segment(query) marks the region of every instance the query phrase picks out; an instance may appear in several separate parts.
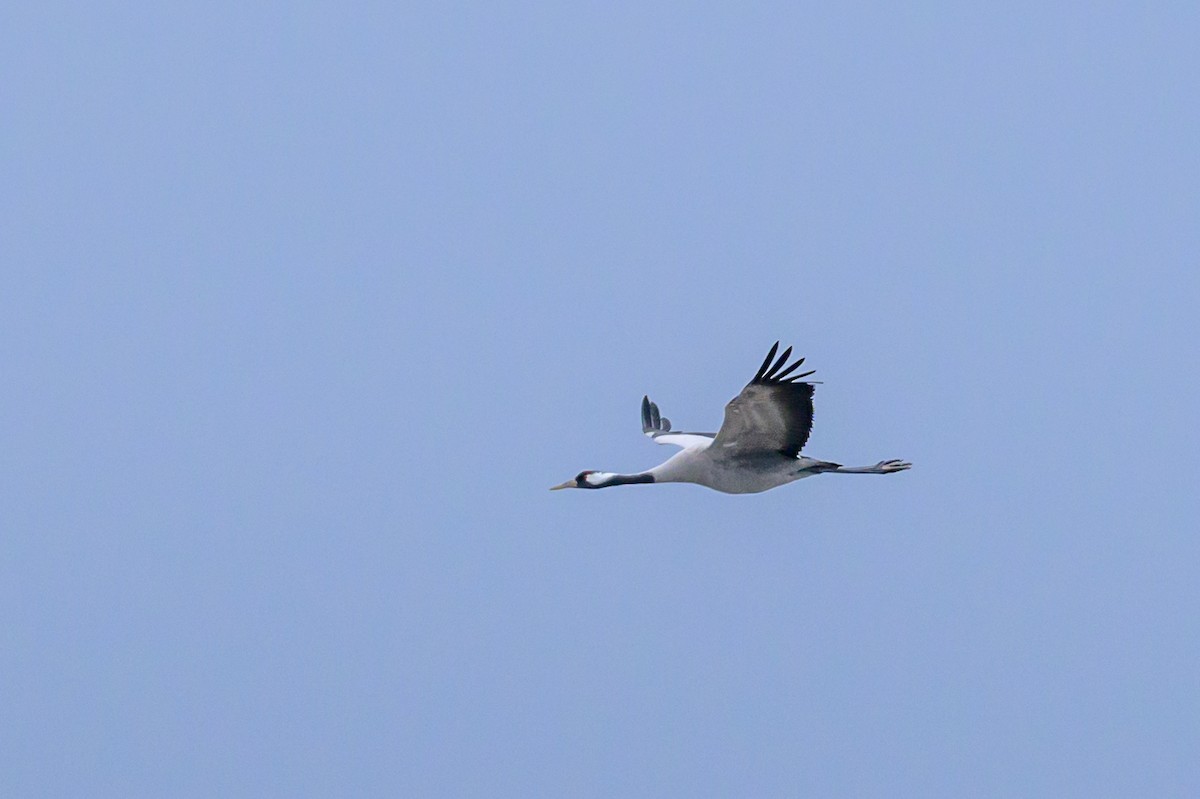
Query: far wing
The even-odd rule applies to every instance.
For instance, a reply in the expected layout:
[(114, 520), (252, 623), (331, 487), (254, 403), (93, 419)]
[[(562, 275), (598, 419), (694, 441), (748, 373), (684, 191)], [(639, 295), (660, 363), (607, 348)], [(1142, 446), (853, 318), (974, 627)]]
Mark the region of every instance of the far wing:
[(711, 444), (716, 434), (672, 431), (670, 420), (661, 415), (657, 405), (644, 396), (641, 409), (643, 433), (659, 444), (670, 444), (684, 448), (692, 447), (701, 445), (706, 447)]

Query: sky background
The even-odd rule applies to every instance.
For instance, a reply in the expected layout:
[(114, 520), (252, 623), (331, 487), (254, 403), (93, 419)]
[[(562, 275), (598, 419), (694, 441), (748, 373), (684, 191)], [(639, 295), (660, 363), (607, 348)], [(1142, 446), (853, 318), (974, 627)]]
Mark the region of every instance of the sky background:
[[(8, 3), (0, 13), (0, 786), (3, 796), (750, 796), (1200, 796), (1200, 513), (1196, 411), (1200, 293), (1200, 14), (1193, 3), (1066, 4), (216, 3)], [(585, 469), (641, 471), (674, 452), (641, 437), (638, 403), (647, 392), (681, 428), (711, 430), (776, 338), (795, 346), (821, 378), (808, 454), (853, 465), (904, 457), (916, 466), (892, 477), (826, 477), (740, 498), (678, 485), (553, 493), (545, 489)]]

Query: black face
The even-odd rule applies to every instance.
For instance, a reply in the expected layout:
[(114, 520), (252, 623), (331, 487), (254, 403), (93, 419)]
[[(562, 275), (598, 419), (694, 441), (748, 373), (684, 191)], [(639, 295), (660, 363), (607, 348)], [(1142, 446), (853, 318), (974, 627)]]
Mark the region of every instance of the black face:
[(594, 470), (586, 470), (581, 472), (576, 476), (575, 481), (577, 487), (591, 489), (598, 488), (598, 486), (591, 484), (586, 481), (587, 476), (595, 473)]

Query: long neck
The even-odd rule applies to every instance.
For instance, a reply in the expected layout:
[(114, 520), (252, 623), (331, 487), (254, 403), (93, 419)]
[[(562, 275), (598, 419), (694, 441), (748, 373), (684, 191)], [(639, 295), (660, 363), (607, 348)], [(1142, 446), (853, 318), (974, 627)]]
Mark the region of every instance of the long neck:
[(634, 474), (629, 475), (609, 473), (599, 473), (592, 476), (596, 481), (594, 488), (600, 488), (623, 485), (651, 483), (655, 482), (654, 476), (648, 473)]

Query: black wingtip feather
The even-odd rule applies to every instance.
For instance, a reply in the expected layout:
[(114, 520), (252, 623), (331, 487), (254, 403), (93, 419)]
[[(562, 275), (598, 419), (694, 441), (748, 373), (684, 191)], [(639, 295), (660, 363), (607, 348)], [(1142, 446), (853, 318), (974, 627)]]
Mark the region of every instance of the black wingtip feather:
[(815, 373), (815, 370), (789, 377), (790, 374), (804, 363), (805, 358), (800, 358), (789, 366), (784, 367), (792, 353), (793, 348), (789, 346), (776, 360), (776, 356), (780, 342), (777, 341), (772, 347), (762, 365), (751, 382), (765, 384), (791, 384)]
[(783, 352), (768, 371), (764, 377), (766, 379), (773, 379), (776, 377), (776, 373), (785, 365), (792, 352), (792, 347), (788, 346)]
[(790, 373), (804, 363), (805, 358), (801, 358), (782, 371), (773, 376), (775, 380), (782, 380)]
[(756, 374), (754, 380), (761, 380), (772, 362), (778, 350), (780, 342), (778, 341), (774, 343)]
[(643, 399), (641, 409), (643, 429), (643, 433), (664, 433), (671, 431), (671, 422), (664, 416), (662, 416), (656, 403), (649, 400), (648, 396), (644, 396)]

